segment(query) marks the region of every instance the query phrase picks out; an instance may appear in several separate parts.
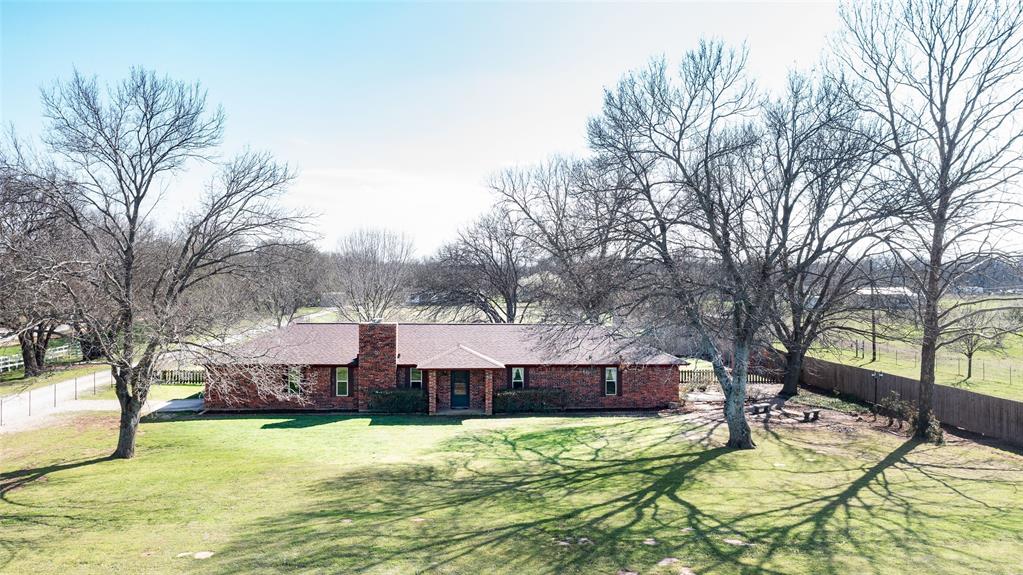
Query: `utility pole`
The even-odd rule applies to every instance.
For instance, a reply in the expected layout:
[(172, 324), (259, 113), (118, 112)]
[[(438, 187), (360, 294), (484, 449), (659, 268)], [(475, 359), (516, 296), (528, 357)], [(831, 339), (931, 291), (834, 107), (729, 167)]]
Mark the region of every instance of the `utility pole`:
[(876, 327), (877, 321), (876, 314), (877, 300), (876, 302), (875, 282), (873, 266), (873, 259), (868, 259), (868, 273), (870, 277), (870, 291), (871, 323), (871, 332), (872, 354), (871, 362), (877, 362), (877, 338)]

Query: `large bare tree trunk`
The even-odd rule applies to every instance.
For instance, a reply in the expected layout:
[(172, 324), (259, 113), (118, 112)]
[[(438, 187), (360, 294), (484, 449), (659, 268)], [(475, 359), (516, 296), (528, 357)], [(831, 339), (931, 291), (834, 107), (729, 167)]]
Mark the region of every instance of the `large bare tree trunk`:
[(37, 375), (42, 372), (42, 367), (37, 362), (37, 355), (35, 352), (33, 340), (27, 332), (22, 332), (18, 334), (18, 339), (22, 358), (24, 365), (24, 374), (28, 377)]
[(931, 437), (933, 413), (933, 394), (935, 382), (935, 376), (937, 341), (939, 328), (938, 321), (937, 302), (928, 296), (924, 312), (924, 326), (921, 353), (919, 392), (917, 407), (916, 435), (927, 440), (936, 439)]
[(733, 366), (730, 385), (725, 391), (724, 413), (729, 431), (728, 447), (739, 449), (752, 449), (756, 447), (744, 411), (748, 376), (749, 348), (744, 345), (738, 345), (733, 354)]
[(924, 287), (923, 332), (921, 344), (921, 366), (915, 431), (917, 436), (926, 440), (938, 440), (933, 436), (933, 396), (935, 381), (936, 355), (941, 328), (938, 308), (941, 295), (941, 275), (945, 237), (946, 213), (946, 205), (943, 200), (936, 211), (935, 224), (931, 240), (929, 260)]
[(783, 379), (783, 387), (779, 394), (780, 396), (791, 397), (797, 395), (803, 361), (805, 356), (805, 350), (797, 346), (795, 346), (787, 350), (785, 357), (786, 364)]
[(18, 334), (18, 340), (24, 364), (25, 376), (33, 376), (42, 373), (45, 367), (45, 359), (47, 350), (53, 331), (49, 324), (44, 323), (32, 327), (23, 331)]
[(116, 392), (121, 407), (118, 440), (116, 448), (112, 455), (113, 458), (129, 459), (134, 457), (137, 431), (140, 420), (142, 407), (145, 402), (145, 393), (140, 391), (137, 386), (133, 386), (135, 393), (129, 392), (129, 379), (139, 376), (133, 369), (112, 368)]
[(112, 457), (117, 458), (129, 459), (134, 457), (137, 429), (139, 424), (141, 412), (141, 405), (134, 400), (130, 399), (126, 402), (121, 402), (122, 407), (120, 417), (119, 431), (117, 445)]

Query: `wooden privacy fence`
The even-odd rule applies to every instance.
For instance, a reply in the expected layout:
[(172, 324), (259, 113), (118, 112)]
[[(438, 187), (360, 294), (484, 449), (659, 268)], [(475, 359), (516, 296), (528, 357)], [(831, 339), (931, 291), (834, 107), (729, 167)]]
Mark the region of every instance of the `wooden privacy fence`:
[(155, 384), (201, 385), (205, 383), (205, 372), (202, 370), (160, 370)]
[[(942, 423), (1018, 445), (1023, 446), (1023, 402), (1001, 398), (937, 384), (934, 389), (933, 407), (935, 415)], [(832, 390), (855, 397), (870, 403), (875, 403), (893, 391), (898, 393), (901, 399), (915, 403), (918, 399), (919, 381), (886, 373), (876, 379), (871, 370), (808, 357), (804, 360), (801, 384), (823, 389)]]

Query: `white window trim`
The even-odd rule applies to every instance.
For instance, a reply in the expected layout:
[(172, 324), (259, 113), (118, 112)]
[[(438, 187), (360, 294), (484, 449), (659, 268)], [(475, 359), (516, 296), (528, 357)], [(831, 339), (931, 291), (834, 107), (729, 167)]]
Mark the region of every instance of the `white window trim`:
[(515, 385), (516, 383), (515, 374), (518, 369), (521, 377), (519, 389), (525, 389), (525, 379), (526, 367), (511, 367), (511, 386), (513, 389), (517, 389)]
[[(334, 370), (334, 379), (335, 397), (348, 397), (350, 394), (350, 369), (346, 366), (337, 366)], [(342, 380), (338, 377), (343, 369), (345, 388), (345, 393), (342, 394), (338, 392), (338, 383)]]
[[(604, 367), (604, 396), (616, 396), (618, 393), (618, 368), (614, 367)], [(612, 382), (614, 385), (614, 389), (612, 393), (608, 393), (608, 384)]]
[[(409, 377), (409, 387), (416, 388), (414, 384), (419, 384), (417, 388), (422, 388), (424, 381), (424, 374), (422, 369), (416, 368), (410, 368)], [(419, 373), (419, 378), (417, 381), (414, 377), (414, 374), (417, 370)]]
[(289, 366), (288, 369), (286, 381), (286, 390), (288, 394), (297, 395), (301, 394), (302, 390), (302, 371), (300, 367), (294, 366)]

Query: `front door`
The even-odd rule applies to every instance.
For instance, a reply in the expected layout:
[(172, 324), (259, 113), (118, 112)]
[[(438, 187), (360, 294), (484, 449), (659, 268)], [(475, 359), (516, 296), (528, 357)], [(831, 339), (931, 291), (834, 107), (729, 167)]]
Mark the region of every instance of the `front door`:
[(452, 370), (450, 375), (451, 383), (451, 408), (456, 409), (463, 409), (469, 407), (469, 371), (463, 370)]

